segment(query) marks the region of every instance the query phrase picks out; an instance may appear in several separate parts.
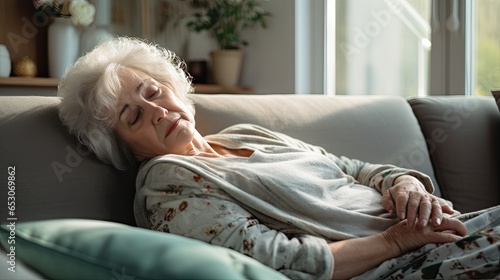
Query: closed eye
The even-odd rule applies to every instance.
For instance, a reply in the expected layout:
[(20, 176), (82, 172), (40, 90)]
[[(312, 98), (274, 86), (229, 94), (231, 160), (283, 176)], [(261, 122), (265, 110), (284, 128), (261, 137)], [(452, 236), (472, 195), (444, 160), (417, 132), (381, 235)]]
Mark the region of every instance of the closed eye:
[(155, 97), (161, 93), (161, 91), (159, 87), (152, 85), (154, 86), (150, 86), (150, 88), (148, 90), (148, 94), (147, 99), (151, 99)]
[(135, 114), (131, 122), (130, 123), (131, 126), (136, 124), (139, 121), (141, 114), (139, 109), (136, 109)]

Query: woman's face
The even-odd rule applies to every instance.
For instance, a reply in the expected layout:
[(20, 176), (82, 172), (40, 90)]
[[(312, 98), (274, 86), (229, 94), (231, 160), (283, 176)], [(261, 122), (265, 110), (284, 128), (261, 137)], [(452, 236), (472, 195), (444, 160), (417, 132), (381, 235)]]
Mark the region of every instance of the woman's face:
[(192, 146), (192, 142), (195, 134), (195, 125), (194, 116), (186, 105), (175, 95), (171, 89), (160, 83), (141, 71), (130, 69), (120, 72), (123, 83), (122, 91), (117, 104), (118, 121), (114, 128), (116, 135), (128, 145), (132, 152), (139, 161), (166, 154), (176, 154), (185, 155)]

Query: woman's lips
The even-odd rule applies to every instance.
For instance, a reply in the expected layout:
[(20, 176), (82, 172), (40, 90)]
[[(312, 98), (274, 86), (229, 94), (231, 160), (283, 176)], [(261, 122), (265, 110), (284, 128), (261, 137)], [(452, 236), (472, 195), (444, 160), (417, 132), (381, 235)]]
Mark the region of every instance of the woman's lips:
[(182, 118), (178, 118), (176, 119), (171, 123), (169, 128), (168, 129), (167, 133), (165, 137), (168, 137), (171, 133), (178, 125), (181, 119)]

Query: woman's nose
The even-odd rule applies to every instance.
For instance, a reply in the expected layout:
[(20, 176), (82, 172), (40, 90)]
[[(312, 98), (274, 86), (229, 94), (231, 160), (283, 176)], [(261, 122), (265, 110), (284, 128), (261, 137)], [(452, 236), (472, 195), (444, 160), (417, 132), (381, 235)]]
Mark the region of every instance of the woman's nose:
[(153, 122), (155, 125), (159, 123), (162, 119), (166, 117), (168, 113), (168, 110), (160, 106), (156, 106), (154, 107)]

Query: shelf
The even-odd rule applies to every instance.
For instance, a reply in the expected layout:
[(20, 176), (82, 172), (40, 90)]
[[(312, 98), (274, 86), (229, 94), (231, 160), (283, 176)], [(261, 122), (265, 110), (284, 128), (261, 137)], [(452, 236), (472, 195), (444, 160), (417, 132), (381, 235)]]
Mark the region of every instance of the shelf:
[[(57, 88), (60, 79), (54, 78), (32, 77), (0, 77), (0, 87), (36, 87)], [(196, 93), (213, 94), (248, 94), (253, 93), (253, 88), (248, 86), (228, 87), (223, 87), (218, 85), (210, 84), (193, 84)]]
[(225, 87), (219, 86), (221, 85), (209, 84), (194, 84), (195, 92), (195, 93), (214, 94), (248, 94), (253, 93), (254, 89), (252, 87), (246, 86)]
[(51, 78), (29, 77), (0, 77), (0, 86), (24, 87), (52, 87), (56, 88), (59, 82), (59, 79), (55, 78)]

